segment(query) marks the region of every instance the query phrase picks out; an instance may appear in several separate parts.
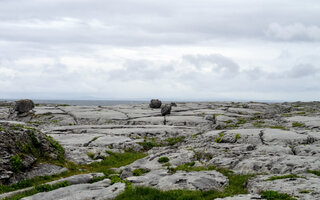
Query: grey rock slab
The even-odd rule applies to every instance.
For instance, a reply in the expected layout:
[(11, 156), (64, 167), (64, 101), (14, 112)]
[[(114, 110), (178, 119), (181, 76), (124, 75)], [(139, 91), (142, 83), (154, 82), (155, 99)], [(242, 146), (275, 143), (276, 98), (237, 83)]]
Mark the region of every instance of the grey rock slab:
[(64, 114), (66, 113), (61, 110), (55, 107), (50, 107), (44, 106), (38, 107), (38, 106), (33, 109), (34, 110), (36, 115), (45, 115), (43, 114), (51, 115), (60, 114)]
[(137, 160), (129, 165), (127, 166), (133, 168), (146, 168), (151, 170), (164, 169), (167, 167), (162, 165), (164, 164), (163, 163), (159, 163), (158, 160), (161, 157), (168, 157), (169, 159), (170, 164), (174, 167), (180, 165), (191, 162), (193, 157), (194, 157), (194, 152), (189, 150), (182, 149), (178, 150), (173, 150), (171, 149), (167, 150), (162, 150), (158, 152), (156, 151), (152, 153), (151, 151), (147, 157)]
[[(82, 146), (87, 143), (91, 141), (95, 138), (104, 136), (106, 135), (100, 134), (46, 134), (52, 137), (62, 145), (80, 146)], [(115, 141), (118, 138), (114, 138)]]
[(230, 112), (240, 114), (248, 115), (252, 115), (256, 113), (259, 113), (259, 111), (250, 109), (240, 108), (232, 108), (234, 107), (230, 108), (229, 107), (228, 112)]
[(110, 186), (110, 182), (109, 178), (104, 180), (96, 183), (90, 184), (84, 184), (74, 185), (62, 188), (48, 192), (39, 193), (29, 197), (22, 198), (22, 200), (58, 200), (56, 199), (63, 200), (81, 200), (88, 199), (103, 200), (112, 199), (114, 198), (125, 190), (125, 184), (123, 183), (116, 183)]
[[(265, 191), (270, 190), (288, 194), (298, 199), (303, 200), (316, 200), (320, 199), (320, 177), (309, 174), (299, 174), (297, 175), (304, 177), (302, 178), (279, 179), (271, 181), (266, 181), (271, 175), (260, 175), (254, 178), (249, 180), (248, 185), (248, 191), (251, 193), (258, 193), (261, 191)], [(307, 191), (310, 193), (301, 193), (301, 191)]]
[(224, 135), (233, 134), (233, 135), (238, 134), (240, 134), (240, 137), (238, 141), (241, 143), (260, 144), (261, 144), (261, 138), (259, 135), (263, 130), (263, 134), (262, 136), (264, 140), (265, 143), (269, 145), (279, 145), (291, 143), (304, 143), (307, 141), (308, 135), (299, 134), (293, 131), (288, 131), (277, 129), (265, 128), (261, 128), (263, 129), (240, 129), (228, 130), (210, 131), (204, 134), (204, 136), (216, 138), (220, 136), (219, 133), (224, 133)]
[(66, 111), (74, 115), (77, 119), (90, 120), (96, 121), (97, 119), (101, 118), (106, 120), (105, 122), (107, 122), (107, 120), (117, 120), (127, 119), (127, 116), (123, 113), (113, 110), (100, 108), (93, 106), (85, 106), (87, 107), (81, 106), (69, 106), (62, 108)]
[(126, 179), (134, 185), (145, 186), (149, 186), (163, 190), (185, 189), (190, 190), (200, 190), (204, 191), (213, 190), (223, 190), (226, 185), (228, 185), (228, 179), (224, 176), (218, 172), (214, 171), (210, 171), (188, 172), (178, 171), (174, 174), (170, 174), (165, 170), (154, 170), (142, 176), (130, 177)]
[(105, 135), (101, 137), (100, 137), (96, 140), (91, 143), (90, 146), (107, 146), (111, 144), (117, 144), (121, 143), (130, 142), (133, 140), (127, 137), (121, 136), (113, 136)]
[(238, 195), (230, 197), (221, 198), (217, 198), (214, 200), (263, 200), (265, 199), (261, 198), (261, 196), (257, 194), (244, 194), (242, 195)]
[(48, 175), (48, 176), (56, 174), (59, 174), (63, 172), (67, 171), (67, 168), (62, 167), (50, 164), (44, 164), (42, 163), (37, 166), (33, 167), (30, 171), (22, 173), (17, 174), (15, 177), (19, 180), (25, 179), (29, 179), (33, 178), (37, 176), (44, 176)]
[[(82, 174), (76, 175), (50, 182), (44, 184), (52, 185), (58, 183), (65, 182), (63, 181), (68, 181), (70, 184), (71, 185), (87, 183), (93, 179), (95, 177), (100, 177), (105, 175), (102, 173), (93, 173), (89, 174)], [(8, 193), (0, 194), (0, 199), (7, 197), (11, 197), (14, 195), (22, 193), (30, 190), (34, 188), (33, 187), (30, 187)], [(108, 180), (105, 181), (109, 182), (107, 181), (111, 182)]]
[(246, 174), (247, 173), (266, 173), (275, 174), (296, 173), (300, 173), (304, 172), (309, 169), (320, 169), (320, 160), (318, 157), (308, 156), (284, 155), (282, 156), (264, 155), (260, 155), (262, 156), (253, 157), (246, 159), (244, 159), (237, 163), (233, 170), (237, 172)]
[[(166, 116), (167, 125), (184, 126), (195, 126), (208, 123), (207, 119), (206, 121), (202, 116), (176, 116), (168, 115), (170, 116)], [(133, 124), (151, 124), (158, 125), (163, 124), (164, 117), (160, 116), (159, 117), (155, 117), (139, 118), (131, 120), (130, 121), (135, 123)]]
[(105, 175), (102, 173), (92, 173), (88, 174), (81, 174), (68, 177), (64, 178), (48, 183), (46, 183), (52, 185), (60, 182), (67, 181), (72, 185), (88, 183), (90, 181), (95, 177), (102, 177)]
[(285, 119), (291, 122), (301, 122), (306, 124), (306, 126), (311, 127), (320, 127), (320, 116), (295, 116), (286, 118)]

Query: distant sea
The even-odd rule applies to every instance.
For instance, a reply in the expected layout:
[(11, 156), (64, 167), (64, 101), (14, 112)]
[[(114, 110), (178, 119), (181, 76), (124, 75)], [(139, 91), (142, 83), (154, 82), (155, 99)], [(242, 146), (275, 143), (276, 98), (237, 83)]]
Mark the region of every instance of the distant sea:
[[(81, 106), (107, 106), (128, 104), (132, 105), (133, 104), (150, 103), (147, 101), (135, 101), (117, 100), (37, 100), (31, 99), (33, 100), (35, 104), (63, 104)], [(3, 99), (5, 100), (0, 100), (1, 101), (17, 101), (13, 99)]]
[(34, 103), (47, 104), (64, 104), (80, 106), (104, 106), (121, 105), (126, 104), (126, 105), (130, 104), (130, 105), (134, 104), (149, 103), (146, 101), (132, 101), (118, 100), (120, 101), (114, 100), (34, 100)]

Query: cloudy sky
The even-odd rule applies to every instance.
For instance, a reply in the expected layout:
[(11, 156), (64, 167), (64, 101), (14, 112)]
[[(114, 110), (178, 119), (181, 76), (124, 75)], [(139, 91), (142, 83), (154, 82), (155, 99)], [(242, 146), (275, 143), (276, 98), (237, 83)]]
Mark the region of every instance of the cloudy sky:
[(65, 99), (144, 99), (155, 98), (175, 100), (262, 100), (305, 101), (320, 100), (320, 0), (176, 0), (38, 0), (0, 0), (0, 98)]

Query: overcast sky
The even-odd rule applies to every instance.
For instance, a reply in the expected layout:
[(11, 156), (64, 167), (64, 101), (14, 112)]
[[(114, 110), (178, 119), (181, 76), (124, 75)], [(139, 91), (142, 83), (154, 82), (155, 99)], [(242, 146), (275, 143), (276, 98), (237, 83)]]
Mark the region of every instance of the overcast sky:
[(143, 0), (0, 0), (0, 98), (65, 99), (144, 99), (155, 98), (177, 100), (262, 100), (305, 101), (320, 100), (320, 4), (319, 0)]

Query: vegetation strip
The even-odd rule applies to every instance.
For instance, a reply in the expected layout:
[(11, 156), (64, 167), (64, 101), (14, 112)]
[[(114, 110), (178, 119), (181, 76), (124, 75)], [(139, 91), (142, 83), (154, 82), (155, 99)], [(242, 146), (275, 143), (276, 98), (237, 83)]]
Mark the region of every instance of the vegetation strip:
[(174, 173), (179, 170), (188, 171), (188, 172), (193, 171), (216, 170), (229, 178), (229, 185), (222, 191), (215, 190), (207, 191), (178, 190), (163, 191), (156, 189), (148, 187), (132, 187), (127, 185), (126, 189), (123, 193), (116, 197), (116, 200), (134, 199), (145, 200), (183, 200), (187, 199), (198, 200), (207, 200), (211, 199), (220, 198), (242, 194), (248, 194), (246, 186), (249, 178), (254, 177), (254, 175), (238, 175), (227, 169), (222, 168), (218, 168), (214, 166), (209, 166), (195, 167), (193, 162), (173, 168), (168, 167), (170, 173)]
[(291, 179), (304, 178), (306, 177), (299, 176), (295, 174), (288, 174), (290, 175), (275, 176), (273, 176), (267, 179), (266, 181), (271, 181), (281, 179), (289, 179), (287, 178)]
[[(71, 162), (66, 162), (62, 164), (56, 161), (50, 161), (61, 166), (68, 168), (70, 170), (57, 175), (36, 177), (32, 179), (24, 180), (16, 184), (8, 185), (0, 185), (0, 194), (9, 192), (25, 188), (34, 186), (36, 187), (37, 185), (74, 175), (88, 173), (101, 172), (105, 174), (105, 178), (111, 174), (114, 174), (114, 171), (110, 170), (110, 168), (118, 168), (129, 164), (133, 162), (138, 159), (140, 159), (146, 156), (146, 154), (139, 152), (132, 152), (116, 153), (109, 151), (107, 151), (110, 157), (106, 157), (103, 161), (99, 162), (95, 162), (88, 165), (77, 165)], [(39, 192), (38, 190), (30, 189), (32, 190), (23, 193), (24, 195), (29, 196)], [(93, 180), (93, 182), (102, 179), (98, 177)], [(10, 198), (15, 198), (16, 195)], [(45, 160), (40, 160), (43, 161)]]
[(275, 191), (264, 191), (261, 193), (261, 197), (267, 200), (296, 200), (296, 199), (287, 194), (283, 193), (279, 193)]

